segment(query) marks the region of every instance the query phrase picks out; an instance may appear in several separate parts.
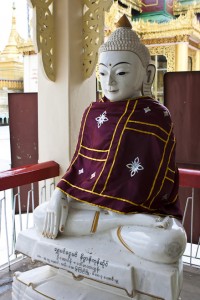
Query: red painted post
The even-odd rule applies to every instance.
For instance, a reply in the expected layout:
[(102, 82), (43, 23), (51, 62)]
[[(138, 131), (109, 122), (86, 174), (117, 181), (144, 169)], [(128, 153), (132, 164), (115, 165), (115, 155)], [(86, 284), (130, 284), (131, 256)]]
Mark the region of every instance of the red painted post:
[(51, 178), (55, 177), (59, 175), (59, 166), (56, 162), (52, 161), (48, 161), (48, 162), (39, 163), (11, 169), (6, 171), (0, 172), (0, 191), (2, 191), (27, 184), (36, 182), (50, 178)]
[(186, 187), (196, 188), (200, 188), (200, 172), (199, 170), (187, 169), (181, 169), (180, 167), (179, 172), (179, 186)]

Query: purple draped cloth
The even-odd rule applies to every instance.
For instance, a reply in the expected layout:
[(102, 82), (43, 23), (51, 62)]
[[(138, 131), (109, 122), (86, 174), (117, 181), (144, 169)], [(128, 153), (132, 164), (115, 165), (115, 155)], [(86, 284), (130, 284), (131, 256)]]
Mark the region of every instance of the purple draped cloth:
[(167, 215), (174, 216), (178, 218), (182, 217), (179, 206), (178, 193), (178, 172), (175, 161), (175, 140), (173, 132), (173, 126), (169, 112), (166, 107), (151, 98), (145, 97), (127, 100), (116, 102), (111, 102), (105, 98), (97, 102), (93, 102), (86, 110), (83, 116), (77, 147), (71, 163), (66, 173), (58, 184), (58, 188), (74, 199), (83, 202), (116, 212), (125, 214), (136, 213), (149, 213), (163, 216)]

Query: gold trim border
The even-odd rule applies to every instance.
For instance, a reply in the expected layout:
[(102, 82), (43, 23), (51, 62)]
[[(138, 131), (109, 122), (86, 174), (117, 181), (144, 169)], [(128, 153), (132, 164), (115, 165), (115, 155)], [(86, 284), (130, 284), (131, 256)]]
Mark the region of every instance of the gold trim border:
[(117, 232), (117, 236), (119, 240), (125, 248), (129, 251), (134, 254), (134, 253), (129, 247), (123, 239), (121, 235), (122, 226), (120, 226), (119, 228), (118, 226)]
[(94, 233), (95, 233), (97, 229), (98, 225), (98, 224), (100, 213), (99, 211), (96, 211), (94, 217), (91, 229), (91, 231), (89, 232)]

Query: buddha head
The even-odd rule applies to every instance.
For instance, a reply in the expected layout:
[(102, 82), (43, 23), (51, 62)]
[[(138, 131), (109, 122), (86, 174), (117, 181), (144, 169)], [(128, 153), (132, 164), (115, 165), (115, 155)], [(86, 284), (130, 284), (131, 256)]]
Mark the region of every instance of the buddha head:
[(150, 63), (150, 55), (146, 46), (141, 43), (136, 33), (132, 29), (132, 27), (125, 14), (118, 22), (116, 26), (117, 28), (109, 37), (107, 41), (99, 47), (99, 61), (98, 59), (100, 80), (103, 92), (107, 99), (111, 101), (118, 101), (138, 97), (143, 95), (146, 96), (151, 96), (151, 88), (155, 73), (155, 66)]

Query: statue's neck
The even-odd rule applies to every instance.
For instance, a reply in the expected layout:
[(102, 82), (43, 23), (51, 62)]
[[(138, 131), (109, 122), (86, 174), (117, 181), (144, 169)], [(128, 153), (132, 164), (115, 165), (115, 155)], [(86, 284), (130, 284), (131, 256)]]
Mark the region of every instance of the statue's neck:
[(123, 100), (123, 98), (119, 100), (115, 101), (116, 100), (111, 100), (107, 99), (111, 102), (118, 102), (130, 99), (138, 98), (142, 96), (141, 92), (138, 92), (134, 93), (131, 97), (127, 98), (124, 98)]

